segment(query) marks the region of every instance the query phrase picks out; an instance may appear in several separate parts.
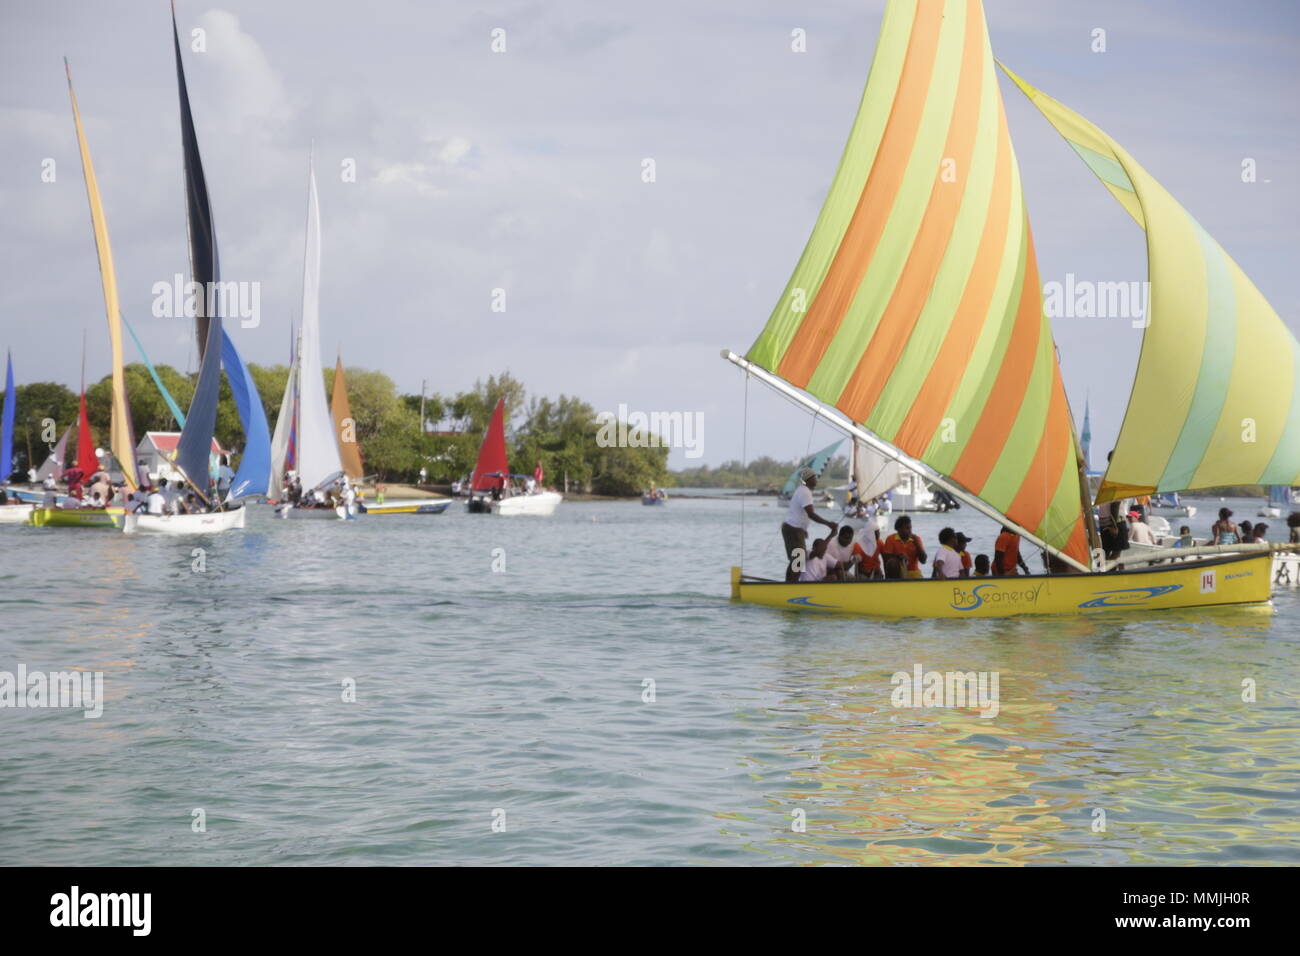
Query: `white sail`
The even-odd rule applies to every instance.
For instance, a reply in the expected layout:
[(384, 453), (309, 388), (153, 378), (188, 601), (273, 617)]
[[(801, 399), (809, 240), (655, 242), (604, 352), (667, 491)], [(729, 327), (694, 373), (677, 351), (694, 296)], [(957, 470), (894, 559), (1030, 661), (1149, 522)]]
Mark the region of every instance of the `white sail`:
[(73, 426), (69, 426), (60, 438), (53, 451), (42, 465), (36, 472), (33, 478), (34, 482), (41, 482), (47, 477), (52, 477), (56, 480), (61, 480), (63, 474), (67, 442)]
[(332, 473), (342, 471), (342, 464), (324, 384), (320, 342), (319, 294), (321, 264), (320, 217), (313, 163), (309, 175), (309, 198), (306, 231), (300, 359), (299, 404), (296, 465), (304, 489), (311, 489)]
[(294, 353), (271, 444), (271, 466), (268, 486), (266, 493), (268, 497), (278, 500), (281, 496), (282, 485), (290, 441), (293, 431), (293, 416), (295, 395), (299, 378), (300, 358), (301, 349), (299, 344)]
[(856, 492), (860, 500), (866, 501), (884, 494), (900, 483), (900, 469), (897, 461), (887, 457), (855, 438), (854, 443), (851, 479), (857, 484)]

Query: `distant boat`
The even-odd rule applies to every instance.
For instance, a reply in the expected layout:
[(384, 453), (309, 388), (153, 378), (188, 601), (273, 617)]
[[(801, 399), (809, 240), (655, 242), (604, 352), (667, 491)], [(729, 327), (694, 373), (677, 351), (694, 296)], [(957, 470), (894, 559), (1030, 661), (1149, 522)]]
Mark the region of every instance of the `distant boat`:
[(888, 523), (888, 514), (895, 509), (890, 495), (901, 483), (901, 468), (897, 461), (886, 456), (865, 443), (855, 439), (850, 464), (850, 481), (841, 521), (859, 531), (869, 525), (875, 530), (885, 530)]
[(642, 494), (641, 499), (642, 506), (661, 506), (666, 505), (668, 499), (666, 493), (663, 489), (653, 489)]
[[(798, 405), (921, 474), (925, 480), (1046, 552), (1056, 574), (983, 579), (889, 580), (868, 583), (784, 582), (731, 572), (732, 599), (803, 612), (849, 612), (895, 617), (1002, 617), (1023, 614), (1129, 613), (1138, 610), (1263, 603), (1270, 599), (1271, 550), (1293, 550), (1300, 545), (1195, 546), (1107, 558), (1092, 512), (1085, 462), (1067, 400), (1036, 262), (1023, 188), (1009, 134), (983, 9), (979, 0), (888, 0), (864, 95), (828, 195), (785, 291), (745, 357), (724, 350), (723, 357)], [(1225, 484), (1300, 484), (1300, 344), (1233, 260), (1127, 152), (1099, 128), (1002, 67), (1146, 233), (1151, 292), (1129, 408), (1097, 495), (1097, 502)], [(1260, 441), (1242, 444), (1236, 429), (1249, 417)]]
[(432, 515), (445, 513), (451, 503), (451, 499), (443, 498), (433, 498), (431, 499), (399, 499), (387, 500), (382, 504), (365, 501), (358, 502), (358, 509), (362, 514), (373, 516), (416, 514)]
[(1197, 510), (1195, 506), (1187, 505), (1182, 502), (1178, 492), (1163, 494), (1151, 495), (1151, 505), (1146, 509), (1149, 516), (1156, 516), (1164, 518), (1189, 518), (1195, 516)]
[[(296, 477), (301, 484), (303, 500), (310, 501), (314, 493), (324, 496), (330, 488), (347, 475), (334, 419), (326, 399), (320, 350), (320, 312), (321, 240), (320, 211), (313, 156), (309, 161), (308, 202), (305, 235), (302, 316), (295, 356), (272, 443), (272, 475), (278, 481), (290, 456), (295, 465)], [(338, 502), (325, 506), (306, 504), (281, 501), (276, 510), (277, 516), (299, 520), (346, 519), (357, 517), (356, 502)], [(359, 454), (353, 467), (360, 472)]]
[[(482, 442), (471, 481), (471, 490), (467, 508), (470, 513), (489, 513), (507, 516), (550, 516), (562, 501), (562, 494), (544, 489), (529, 476), (508, 473), (504, 423), (504, 399), (499, 399)], [(535, 489), (530, 492), (519, 492), (517, 484), (533, 480)]]
[(811, 468), (816, 475), (820, 479), (831, 459), (845, 440), (840, 439), (830, 445), (816, 452), (806, 456), (797, 464), (790, 474), (778, 495), (778, 499), (782, 501), (788, 501), (799, 486), (803, 483), (799, 477), (804, 468)]
[(1290, 510), (1296, 500), (1292, 487), (1275, 485), (1269, 487), (1267, 503), (1258, 512), (1259, 517), (1281, 518)]

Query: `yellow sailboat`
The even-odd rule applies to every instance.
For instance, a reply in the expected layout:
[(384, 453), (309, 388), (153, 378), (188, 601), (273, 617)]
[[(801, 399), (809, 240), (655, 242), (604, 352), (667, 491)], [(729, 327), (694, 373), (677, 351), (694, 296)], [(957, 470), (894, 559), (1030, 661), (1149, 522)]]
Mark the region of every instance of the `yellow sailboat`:
[(336, 361), (336, 367), (331, 396), (331, 413), (334, 423), (343, 470), (351, 481), (358, 481), (363, 475), (363, 468), (359, 445), (355, 431), (355, 423), (350, 408), (343, 365), (339, 354)]
[[(980, 0), (892, 0), (887, 4), (871, 71), (842, 159), (803, 255), (761, 334), (744, 357), (725, 350), (722, 356), (877, 451), (894, 458), (1057, 559), (1069, 573), (992, 578), (785, 583), (731, 573), (732, 598), (789, 609), (933, 618), (1078, 613), (1260, 603), (1269, 599), (1271, 554), (1289, 546), (1260, 544), (1149, 553), (1112, 565), (1101, 551), (1082, 459), (1043, 302), (1028, 216)], [(1103, 131), (1007, 72), (1147, 233), (1151, 286), (1147, 329), (1127, 416), (1097, 500), (1232, 484), (1294, 484), (1300, 480), (1300, 344), (1238, 266), (1172, 197)]]
[[(94, 170), (79, 113), (69, 66), (65, 59), (72, 113), (84, 176), (107, 316), (112, 362), (112, 392), (109, 448), (121, 471), (125, 483), (132, 491), (139, 487), (134, 450), (135, 446), (125, 385), (119, 299), (115, 271), (106, 220)], [(35, 508), (29, 522), (38, 527), (121, 528), (125, 511), (122, 507), (70, 509)]]

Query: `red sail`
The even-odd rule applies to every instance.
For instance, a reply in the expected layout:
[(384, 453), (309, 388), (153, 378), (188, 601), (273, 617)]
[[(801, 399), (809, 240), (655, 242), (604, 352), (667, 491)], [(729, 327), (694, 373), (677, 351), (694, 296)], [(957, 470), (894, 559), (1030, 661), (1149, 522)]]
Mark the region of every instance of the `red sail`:
[[(504, 426), (504, 399), (499, 399), (489, 426), (482, 443), (472, 478), (472, 491), (482, 491), (502, 487), (504, 483), (503, 475), (508, 471)], [(498, 477), (488, 477), (495, 473)]]
[(83, 390), (80, 399), (80, 405), (77, 446), (76, 465), (87, 479), (99, 470), (99, 463), (95, 453), (95, 446), (87, 413), (86, 397)]

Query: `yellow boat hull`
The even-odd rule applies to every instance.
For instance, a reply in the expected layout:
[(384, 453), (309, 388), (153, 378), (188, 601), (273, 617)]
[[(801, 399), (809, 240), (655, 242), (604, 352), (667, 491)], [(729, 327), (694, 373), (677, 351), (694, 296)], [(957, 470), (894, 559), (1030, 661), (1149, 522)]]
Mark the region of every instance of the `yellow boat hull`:
[(1272, 555), (1264, 553), (1100, 574), (1073, 574), (972, 578), (951, 580), (917, 579), (859, 582), (794, 583), (768, 582), (744, 578), (738, 566), (732, 568), (731, 596), (733, 600), (804, 612), (861, 614), (894, 618), (978, 618), (1060, 614), (1086, 614), (1138, 610), (1161, 610), (1210, 606), (1265, 603), (1270, 599)]
[(38, 527), (114, 528), (122, 528), (124, 520), (124, 509), (119, 507), (103, 509), (84, 508), (78, 509), (56, 509), (34, 508), (29, 523)]

